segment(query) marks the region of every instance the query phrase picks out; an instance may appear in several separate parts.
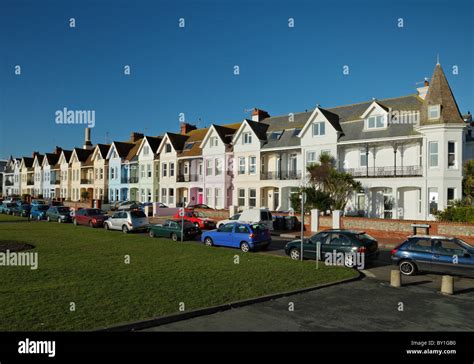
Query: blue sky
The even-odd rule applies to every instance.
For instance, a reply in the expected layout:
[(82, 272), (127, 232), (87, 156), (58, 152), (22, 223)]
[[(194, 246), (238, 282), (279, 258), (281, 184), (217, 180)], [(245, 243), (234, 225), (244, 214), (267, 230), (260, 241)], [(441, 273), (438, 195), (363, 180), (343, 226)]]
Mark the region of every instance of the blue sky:
[[(57, 145), (69, 148), (82, 145), (84, 125), (56, 125), (55, 112), (65, 107), (74, 110), (96, 110), (96, 125), (92, 132), (92, 143), (128, 139), (132, 130), (152, 135), (179, 130), (179, 114), (184, 113), (187, 121), (202, 126), (240, 121), (251, 114), (245, 110), (258, 106), (273, 115), (304, 111), (318, 105), (329, 107), (414, 93), (418, 83), (431, 76), (438, 54), (462, 113), (474, 110), (473, 43), (473, 1), (416, 0), (380, 1), (334, 1), (323, 3), (312, 1), (135, 1), (0, 0), (0, 157), (30, 155), (32, 151), (49, 152)], [(131, 65), (131, 76), (124, 76), (124, 65)], [(72, 17), (76, 19), (76, 28), (70, 28), (67, 21)], [(344, 77), (342, 70), (343, 65), (349, 65), (350, 74)], [(459, 66), (459, 75), (451, 75), (452, 65)], [(185, 28), (178, 28), (178, 18), (185, 18)], [(234, 65), (240, 66), (240, 76), (233, 75)], [(288, 28), (288, 18), (294, 18), (295, 28)], [(398, 18), (404, 18), (404, 28), (397, 28)], [(15, 65), (21, 65), (21, 76), (15, 75)]]

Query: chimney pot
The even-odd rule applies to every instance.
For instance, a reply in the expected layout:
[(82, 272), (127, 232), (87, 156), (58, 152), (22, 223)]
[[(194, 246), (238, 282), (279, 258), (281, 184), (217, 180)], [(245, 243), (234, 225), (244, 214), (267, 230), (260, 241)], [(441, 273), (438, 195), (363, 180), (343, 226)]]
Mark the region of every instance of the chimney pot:
[(270, 117), (270, 115), (266, 111), (256, 108), (255, 107), (252, 113), (252, 121), (254, 121), (258, 122), (266, 118)]
[(132, 132), (130, 138), (131, 142), (135, 143), (136, 142), (140, 139), (142, 139), (144, 136), (144, 134), (136, 132)]

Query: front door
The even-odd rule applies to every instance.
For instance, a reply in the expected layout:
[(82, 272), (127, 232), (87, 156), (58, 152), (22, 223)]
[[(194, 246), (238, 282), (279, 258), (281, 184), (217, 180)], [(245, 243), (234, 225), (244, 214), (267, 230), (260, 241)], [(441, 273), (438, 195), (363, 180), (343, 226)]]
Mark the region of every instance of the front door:
[(199, 189), (198, 194), (198, 204), (203, 204), (203, 193), (202, 189)]

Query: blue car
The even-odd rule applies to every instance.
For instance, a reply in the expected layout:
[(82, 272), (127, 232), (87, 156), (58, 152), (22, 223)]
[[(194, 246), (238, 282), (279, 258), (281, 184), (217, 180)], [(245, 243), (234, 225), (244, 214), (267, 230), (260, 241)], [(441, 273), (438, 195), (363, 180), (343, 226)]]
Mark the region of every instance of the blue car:
[(38, 205), (32, 205), (31, 208), (29, 217), (30, 219), (43, 220), (46, 218), (46, 213), (49, 208), (49, 206), (44, 204), (40, 204)]
[(16, 203), (10, 202), (4, 202), (0, 204), (0, 213), (6, 214), (10, 214), (10, 210), (16, 206)]
[(208, 246), (221, 246), (239, 248), (244, 252), (260, 249), (266, 249), (272, 241), (269, 230), (263, 224), (253, 223), (232, 222), (221, 226), (218, 229), (204, 232), (201, 236), (201, 241)]
[(418, 272), (431, 272), (458, 275), (469, 276), (474, 277), (474, 248), (459, 238), (436, 236), (412, 236), (396, 248), (391, 251), (391, 259), (393, 263), (398, 266), (401, 273), (408, 276), (416, 274)]

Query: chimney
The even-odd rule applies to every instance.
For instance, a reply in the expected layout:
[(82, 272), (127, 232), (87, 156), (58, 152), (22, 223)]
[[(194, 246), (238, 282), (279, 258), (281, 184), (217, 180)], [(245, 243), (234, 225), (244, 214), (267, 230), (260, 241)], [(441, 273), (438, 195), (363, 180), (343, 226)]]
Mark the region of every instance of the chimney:
[(140, 139), (144, 138), (144, 134), (136, 132), (132, 132), (130, 136), (130, 141), (133, 143), (137, 142)]
[(32, 156), (32, 158), (35, 158), (37, 154), (38, 156), (39, 154), (39, 152), (37, 151), (33, 151)]
[(56, 146), (54, 150), (54, 154), (59, 155), (61, 154), (62, 150), (62, 148), (58, 146)]
[(85, 129), (85, 137), (84, 142), (83, 149), (92, 149), (91, 136), (91, 131), (89, 127), (88, 127), (86, 128)]
[(426, 97), (429, 87), (429, 83), (428, 78), (425, 78), (424, 82), (424, 86), (422, 87), (417, 88), (418, 96), (424, 100)]
[(252, 121), (256, 121), (257, 122), (261, 121), (266, 118), (270, 117), (270, 116), (266, 111), (256, 108), (255, 107), (252, 113)]
[(180, 126), (180, 134), (183, 135), (188, 133), (193, 130), (196, 130), (197, 128), (196, 126), (191, 124), (185, 123), (181, 123)]

